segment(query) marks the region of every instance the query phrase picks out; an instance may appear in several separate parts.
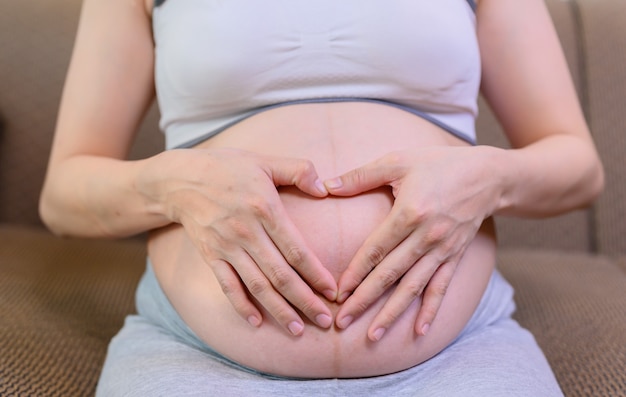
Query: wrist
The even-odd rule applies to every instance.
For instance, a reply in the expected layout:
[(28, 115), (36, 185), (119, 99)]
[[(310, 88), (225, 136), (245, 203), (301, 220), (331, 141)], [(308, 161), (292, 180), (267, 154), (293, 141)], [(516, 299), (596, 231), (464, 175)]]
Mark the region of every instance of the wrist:
[(168, 188), (171, 170), (176, 156), (171, 151), (165, 151), (143, 160), (137, 161), (136, 172), (132, 174), (132, 185), (134, 192), (140, 199), (144, 208), (145, 212), (151, 216), (163, 218), (170, 222), (175, 222), (175, 215), (169, 207), (167, 200), (168, 196)]
[(514, 150), (501, 148), (490, 146), (480, 146), (484, 154), (484, 160), (485, 174), (489, 180), (489, 184), (492, 190), (492, 205), (490, 215), (506, 213), (507, 211), (515, 206), (514, 193), (515, 184), (519, 181), (521, 175), (518, 170), (518, 161)]

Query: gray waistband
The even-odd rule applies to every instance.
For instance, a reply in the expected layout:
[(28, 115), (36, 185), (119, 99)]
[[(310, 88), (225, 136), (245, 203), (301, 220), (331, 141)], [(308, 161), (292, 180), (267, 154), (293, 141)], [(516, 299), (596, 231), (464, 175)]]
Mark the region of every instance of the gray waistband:
[(148, 259), (146, 270), (139, 283), (136, 293), (136, 304), (138, 313), (145, 318), (182, 342), (197, 349), (221, 363), (242, 371), (265, 377), (269, 379), (293, 379), (263, 373), (242, 365), (224, 356), (212, 348), (200, 339), (187, 325), (176, 311), (165, 294), (160, 285), (149, 260)]
[(426, 112), (393, 102), (371, 98), (356, 98), (341, 97), (337, 98), (322, 98), (306, 99), (283, 102), (257, 108), (243, 116), (232, 121), (215, 130), (209, 131), (194, 139), (176, 147), (176, 149), (185, 148), (190, 148), (231, 127), (248, 118), (260, 113), (277, 108), (291, 105), (304, 104), (326, 103), (345, 102), (363, 102), (380, 104), (389, 106), (400, 109), (415, 115), (441, 128), (456, 137), (472, 145), (477, 145), (476, 141), (467, 134), (440, 121)]
[[(199, 350), (221, 363), (245, 372), (276, 380), (297, 379), (266, 374), (244, 366), (220, 354), (200, 339), (185, 323), (173, 307), (159, 284), (149, 259), (146, 270), (140, 281), (136, 294), (136, 305), (139, 314), (151, 322), (182, 342)], [(475, 312), (462, 331), (452, 343), (451, 346), (459, 340), (469, 336), (475, 331), (491, 324), (505, 317), (510, 317), (514, 310), (513, 295), (513, 289), (502, 277), (498, 272), (494, 271), (484, 294)]]

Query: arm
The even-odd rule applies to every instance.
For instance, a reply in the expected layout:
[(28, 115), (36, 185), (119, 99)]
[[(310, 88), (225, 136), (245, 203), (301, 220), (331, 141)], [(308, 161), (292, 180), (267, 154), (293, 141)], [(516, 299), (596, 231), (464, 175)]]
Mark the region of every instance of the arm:
[(412, 152), (393, 153), (326, 183), (330, 194), (353, 195), (381, 185), (392, 186), (396, 200), (390, 215), (360, 248), (339, 281), (339, 303), (349, 296), (337, 316), (337, 325), (343, 328), (359, 315), (393, 283), (400, 283), (368, 330), (369, 338), (376, 341), (417, 296), (424, 295), (415, 327), (417, 333), (425, 334), (436, 314), (457, 264), (484, 218), (496, 214), (535, 217), (555, 215), (589, 204), (602, 191), (603, 171), (581, 111), (555, 31), (542, 0), (481, 0), (477, 10), (478, 34), (483, 64), (483, 92), (499, 118), (514, 148), (507, 150), (484, 146), (433, 148)]
[(255, 326), (261, 323), (261, 314), (248, 295), (248, 290), (285, 329), (298, 336), (304, 325), (294, 306), (321, 327), (331, 326), (330, 311), (311, 289), (315, 289), (334, 299), (336, 288), (335, 280), (308, 248), (284, 211), (276, 189), (276, 185), (295, 185), (308, 194), (318, 197), (327, 195), (310, 161), (270, 157), (241, 151), (188, 149), (168, 151), (147, 159), (136, 161), (125, 160), (137, 127), (154, 96), (153, 76), (154, 54), (149, 15), (144, 0), (85, 0), (75, 47), (64, 91), (47, 175), (40, 201), (40, 213), (47, 226), (57, 234), (90, 237), (123, 237), (173, 223), (180, 223), (215, 274), (227, 296), (239, 314)]
[(125, 1), (116, 0), (111, 2), (91, 1), (84, 2), (75, 45), (63, 93), (48, 170), (40, 202), (40, 213), (47, 226), (57, 234), (96, 237), (116, 237), (127, 236), (167, 224), (169, 220), (157, 213), (133, 192), (132, 184), (145, 161), (129, 162), (123, 161), (133, 141), (135, 132), (147, 108), (154, 99), (153, 74), (154, 56), (149, 21), (141, 0)]
[(497, 116), (514, 149), (500, 152), (496, 161), (501, 172), (502, 194), (495, 212), (499, 214), (527, 217), (541, 217), (555, 215), (590, 204), (601, 192), (603, 185), (603, 170), (582, 113), (560, 44), (543, 1), (529, 1), (521, 3), (513, 1), (501, 1), (495, 5), (493, 0), (482, 0), (477, 15), (479, 19), (478, 32), (483, 62), (482, 92)]

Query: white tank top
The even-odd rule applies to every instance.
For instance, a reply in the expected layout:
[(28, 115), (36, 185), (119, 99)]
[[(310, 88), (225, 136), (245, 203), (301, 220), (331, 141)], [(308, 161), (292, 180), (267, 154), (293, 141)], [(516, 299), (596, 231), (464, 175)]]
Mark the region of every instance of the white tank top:
[(423, 117), (471, 143), (475, 142), (475, 121), (481, 72), (479, 51), (475, 31), (475, 18), (470, 1), (463, 0), (279, 0), (257, 1), (229, 0), (169, 0), (153, 10), (153, 26), (156, 56), (155, 73), (157, 94), (161, 115), (160, 126), (166, 134), (166, 148), (189, 147), (260, 111), (293, 103), (328, 101), (373, 101), (399, 107)]

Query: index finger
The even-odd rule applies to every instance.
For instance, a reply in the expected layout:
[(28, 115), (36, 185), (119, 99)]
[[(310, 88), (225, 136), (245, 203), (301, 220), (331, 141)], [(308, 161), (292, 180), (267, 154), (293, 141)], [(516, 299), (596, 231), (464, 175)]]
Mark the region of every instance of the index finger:
[(278, 205), (273, 210), (273, 214), (268, 217), (262, 217), (262, 223), (267, 235), (272, 241), (287, 263), (306, 281), (309, 286), (322, 294), (330, 301), (335, 301), (337, 296), (337, 284), (334, 278), (327, 268), (326, 269), (309, 247), (300, 232), (290, 219), (282, 205)]
[(338, 285), (338, 303), (343, 303), (360, 284), (370, 272), (384, 260), (387, 255), (411, 234), (414, 228), (407, 227), (404, 217), (396, 207), (394, 207), (380, 225), (371, 233), (363, 244), (358, 250), (346, 269), (340, 278)]

